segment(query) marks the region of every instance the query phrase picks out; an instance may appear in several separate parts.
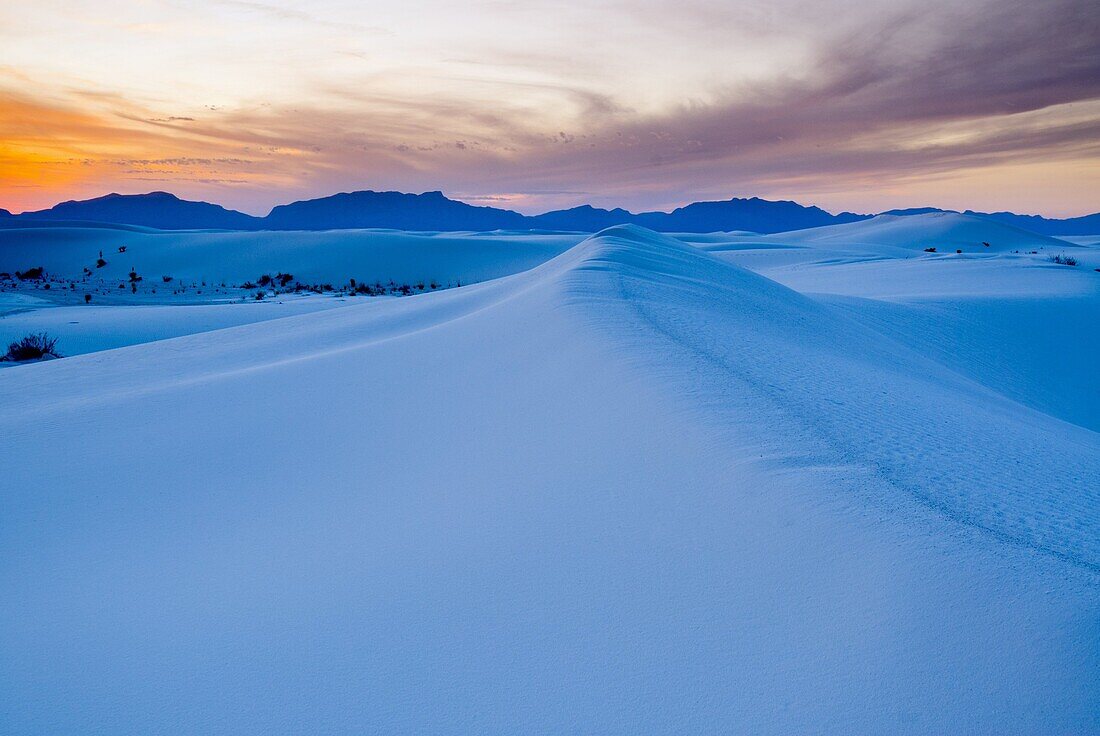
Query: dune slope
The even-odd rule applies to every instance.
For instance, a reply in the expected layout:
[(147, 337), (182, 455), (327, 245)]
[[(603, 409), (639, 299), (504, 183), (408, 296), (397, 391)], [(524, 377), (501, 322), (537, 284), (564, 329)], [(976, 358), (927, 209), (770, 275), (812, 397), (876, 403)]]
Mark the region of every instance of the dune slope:
[(968, 252), (998, 252), (1036, 249), (1044, 247), (1066, 247), (1065, 241), (1031, 232), (1008, 224), (992, 222), (979, 217), (950, 212), (938, 212), (910, 216), (882, 215), (859, 222), (825, 226), (769, 236), (773, 241), (822, 245), (842, 242), (845, 246), (882, 247), (921, 251), (925, 248), (934, 247), (941, 253), (962, 249)]
[[(481, 281), (526, 270), (564, 251), (584, 238), (578, 234), (486, 233), (445, 233), (375, 230), (248, 232), (218, 231), (132, 231), (85, 227), (0, 229), (0, 269), (12, 272), (42, 265), (48, 274), (78, 279), (86, 266), (92, 272), (91, 280), (124, 281), (132, 268), (152, 283), (167, 275), (177, 280), (240, 283), (282, 271), (305, 283), (326, 282), (339, 285), (354, 277), (360, 281), (438, 279), (444, 283)], [(106, 264), (101, 268), (94, 267), (101, 252)]]
[(1, 499), (0, 729), (8, 732), (159, 733), (564, 732), (1087, 732), (1099, 729), (1100, 653), (1095, 624), (1100, 598), (1100, 434), (1025, 407), (826, 305), (677, 241), (633, 227), (613, 227), (529, 272), (459, 289), (330, 310), (0, 371), (7, 483)]

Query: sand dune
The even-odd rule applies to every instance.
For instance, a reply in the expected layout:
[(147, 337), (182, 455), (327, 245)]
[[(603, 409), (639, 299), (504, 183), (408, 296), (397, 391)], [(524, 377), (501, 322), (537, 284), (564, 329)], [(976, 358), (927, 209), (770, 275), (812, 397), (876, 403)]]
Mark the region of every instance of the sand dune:
[[(108, 265), (93, 271), (93, 279), (124, 280), (131, 268), (154, 280), (166, 274), (180, 280), (239, 283), (257, 278), (264, 273), (288, 272), (306, 283), (318, 282), (345, 283), (350, 277), (362, 280), (389, 279), (404, 281), (434, 278), (467, 283), (503, 276), (530, 268), (566, 250), (585, 236), (577, 234), (483, 233), (420, 233), (386, 230), (350, 230), (311, 232), (147, 231), (78, 227), (0, 229), (0, 267), (21, 270), (41, 265), (48, 272), (67, 277), (81, 276), (83, 267), (93, 267), (101, 251)], [(117, 253), (120, 246), (127, 248), (125, 253)]]
[(0, 675), (12, 730), (100, 733), (483, 732), (881, 732), (1059, 733), (1098, 730), (1096, 614), (1100, 596), (1100, 437), (955, 366), (839, 296), (813, 298), (681, 241), (633, 227), (616, 226), (525, 272), (453, 290), (347, 306), (0, 371), (6, 465), (0, 575)]
[(920, 251), (932, 247), (941, 253), (952, 253), (959, 248), (966, 252), (993, 253), (1054, 247), (1066, 248), (1066, 241), (974, 216), (946, 212), (904, 216), (894, 215), (880, 215), (864, 221), (801, 230), (764, 236), (765, 240), (776, 243), (807, 244), (823, 247), (833, 244), (842, 244), (847, 249), (861, 249), (894, 254), (898, 249)]

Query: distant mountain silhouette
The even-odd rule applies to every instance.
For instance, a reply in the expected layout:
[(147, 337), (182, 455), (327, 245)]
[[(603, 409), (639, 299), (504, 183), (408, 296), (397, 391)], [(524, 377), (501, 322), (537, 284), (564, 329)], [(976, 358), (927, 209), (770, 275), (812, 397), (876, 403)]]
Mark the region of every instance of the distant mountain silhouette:
[(635, 223), (656, 230), (668, 232), (710, 232), (722, 230), (742, 230), (760, 233), (773, 233), (856, 221), (872, 217), (845, 212), (835, 216), (815, 206), (807, 207), (791, 201), (770, 201), (754, 197), (749, 199), (736, 198), (726, 201), (714, 201), (698, 202), (677, 209), (670, 213), (658, 212), (640, 213)]
[[(266, 217), (255, 217), (210, 203), (183, 200), (163, 191), (136, 195), (113, 194), (89, 200), (63, 202), (50, 209), (13, 215), (0, 209), (2, 227), (40, 227), (87, 223), (150, 227), (158, 229), (311, 230), (370, 228), (447, 231), (531, 230), (535, 229), (595, 232), (617, 224), (635, 224), (662, 232), (687, 232), (744, 231), (772, 233), (865, 220), (873, 216), (846, 212), (833, 214), (814, 206), (807, 207), (791, 201), (773, 201), (756, 198), (698, 202), (667, 212), (632, 213), (620, 208), (609, 210), (585, 205), (529, 217), (511, 210), (472, 205), (448, 198), (438, 191), (414, 194), (364, 190), (276, 206)], [(1100, 213), (1062, 220), (1006, 212), (984, 213), (968, 211), (962, 213), (1016, 226), (1044, 235), (1086, 235), (1100, 233)], [(911, 215), (950, 211), (937, 208), (923, 207), (894, 210), (882, 214)]]
[(968, 210), (963, 213), (993, 220), (1044, 235), (1094, 235), (1100, 232), (1100, 212), (1075, 218), (1057, 219), (1046, 218), (1036, 215), (1021, 215), (1009, 212), (981, 213)]
[(545, 228), (587, 231), (595, 231), (618, 224), (636, 224), (660, 232), (688, 232), (695, 233), (721, 231), (744, 230), (760, 233), (770, 233), (849, 222), (870, 217), (848, 213), (833, 215), (816, 207), (806, 207), (790, 201), (772, 201), (755, 198), (697, 202), (670, 212), (646, 212), (635, 214), (622, 209), (609, 210), (593, 208), (587, 205), (548, 213), (531, 218)]
[(793, 202), (774, 202), (757, 198), (695, 203), (668, 213), (660, 212), (632, 213), (623, 209), (605, 210), (586, 205), (530, 217), (512, 211), (489, 207), (476, 207), (449, 199), (437, 191), (418, 195), (389, 192), (363, 191), (343, 194), (276, 207), (264, 220), (263, 227), (269, 229), (294, 229), (383, 228), (438, 230), (549, 229), (594, 232), (614, 225), (633, 223), (664, 232), (708, 232), (724, 230), (746, 230), (768, 233), (854, 221), (870, 216), (847, 213), (833, 215), (816, 207), (805, 207)]
[(356, 191), (275, 207), (263, 221), (263, 229), (294, 230), (306, 230), (360, 228), (386, 228), (410, 230), (470, 230), (531, 229), (530, 219), (516, 212), (489, 207), (480, 207), (449, 199), (438, 191), (415, 194), (392, 192)]
[(569, 209), (552, 211), (529, 218), (536, 222), (538, 228), (553, 230), (572, 230), (586, 232), (595, 232), (615, 225), (636, 222), (637, 215), (620, 208), (611, 210), (595, 208), (590, 205), (583, 205)]
[(891, 215), (897, 215), (901, 216), (926, 214), (946, 212), (949, 211), (938, 208), (930, 207), (918, 207), (916, 208), (894, 209), (882, 212), (878, 214)]
[(183, 200), (170, 193), (158, 191), (139, 195), (123, 195), (114, 193), (90, 200), (63, 202), (47, 210), (24, 213), (16, 217), (27, 220), (78, 221), (135, 225), (167, 230), (190, 229), (257, 229), (259, 219), (237, 211), (229, 210), (215, 204)]
[[(1051, 236), (1058, 235), (1094, 235), (1100, 233), (1100, 213), (1065, 219), (1046, 218), (1038, 215), (1023, 215), (1004, 211), (992, 213), (964, 210), (961, 214), (978, 217), (1013, 226), (1039, 234)], [(891, 210), (880, 214), (909, 215), (944, 212), (957, 212), (959, 211), (930, 207)]]

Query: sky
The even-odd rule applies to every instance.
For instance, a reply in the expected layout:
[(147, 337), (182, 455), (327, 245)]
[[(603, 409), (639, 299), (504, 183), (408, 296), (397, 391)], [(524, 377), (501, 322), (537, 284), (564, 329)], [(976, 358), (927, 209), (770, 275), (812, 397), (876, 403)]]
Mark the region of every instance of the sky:
[(0, 3), (0, 206), (16, 213), (112, 192), (168, 191), (261, 215), (280, 203), (359, 189), (444, 192), (454, 198), (533, 213), (585, 203), (641, 210), (670, 208), (692, 201), (747, 196), (790, 199), (836, 211), (876, 212), (895, 207), (926, 206), (1072, 216), (1100, 211), (1100, 4), (1092, 0), (861, 0), (589, 0), (584, 3), (501, 0), (369, 2), (350, 0), (37, 0)]

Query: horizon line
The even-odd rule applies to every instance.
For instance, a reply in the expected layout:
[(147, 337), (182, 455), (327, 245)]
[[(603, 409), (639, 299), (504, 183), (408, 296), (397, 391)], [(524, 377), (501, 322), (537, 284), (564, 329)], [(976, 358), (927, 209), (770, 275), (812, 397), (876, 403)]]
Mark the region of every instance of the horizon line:
[(121, 197), (142, 197), (157, 194), (169, 195), (180, 201), (217, 206), (227, 211), (258, 219), (265, 219), (278, 207), (304, 202), (326, 199), (336, 196), (365, 193), (419, 196), (436, 193), (451, 201), (459, 202), (472, 207), (480, 207), (514, 213), (526, 217), (535, 217), (556, 212), (563, 212), (584, 207), (611, 212), (618, 208), (632, 215), (653, 213), (670, 214), (675, 211), (695, 204), (755, 200), (772, 203), (792, 203), (805, 208), (816, 208), (832, 216), (851, 215), (863, 217), (871, 217), (894, 212), (925, 209), (962, 214), (996, 214), (1005, 213), (1026, 217), (1038, 217), (1048, 220), (1073, 220), (1100, 214), (1100, 209), (1066, 217), (1054, 217), (1034, 212), (1023, 213), (1005, 209), (985, 211), (970, 208), (960, 209), (921, 205), (891, 208), (875, 212), (861, 212), (847, 208), (834, 211), (813, 203), (808, 204), (795, 199), (770, 199), (756, 195), (748, 196), (732, 196), (726, 199), (703, 199), (686, 201), (667, 210), (658, 209), (634, 211), (622, 206), (598, 207), (588, 202), (530, 214), (503, 206), (477, 203), (477, 197), (473, 197), (474, 203), (458, 195), (449, 195), (441, 189), (431, 189), (415, 192), (392, 189), (357, 189), (333, 192), (329, 194), (296, 199), (272, 205), (265, 214), (259, 215), (226, 206), (218, 202), (204, 199), (188, 199), (168, 190), (156, 189), (143, 192), (128, 193), (113, 191), (84, 199), (62, 199), (45, 208), (15, 212), (0, 207), (15, 218), (38, 212), (47, 212), (63, 204), (88, 202), (114, 196)]

